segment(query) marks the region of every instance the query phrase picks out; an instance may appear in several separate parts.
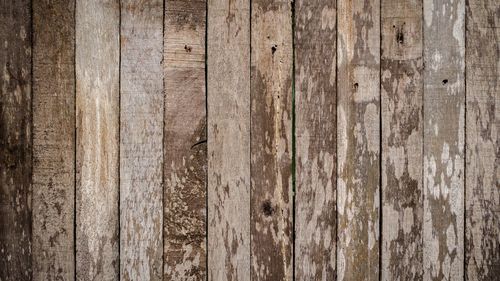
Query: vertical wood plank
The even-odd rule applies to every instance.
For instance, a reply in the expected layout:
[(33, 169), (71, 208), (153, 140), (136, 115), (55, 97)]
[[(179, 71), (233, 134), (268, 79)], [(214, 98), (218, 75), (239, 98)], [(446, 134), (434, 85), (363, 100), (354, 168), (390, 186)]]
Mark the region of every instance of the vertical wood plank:
[(34, 0), (33, 5), (33, 26), (34, 30), (33, 61), (33, 208), (33, 280), (74, 280), (74, 241), (75, 139), (75, 65), (74, 60), (75, 20), (74, 16), (75, 2), (63, 0), (54, 1), (44, 0)]
[(120, 280), (162, 280), (163, 256), (163, 140), (163, 69), (162, 65), (163, 55), (163, 0), (126, 0), (121, 2), (121, 24), (120, 31), (121, 53), (120, 78)]
[(483, 1), (475, 0), (468, 0), (466, 10), (467, 19), (466, 34), (466, 92), (467, 104), (466, 127), (466, 229), (466, 279), (471, 280), (494, 280), (500, 276), (500, 85), (499, 81), (500, 73), (500, 2), (492, 0)]
[(31, 109), (31, 2), (26, 0), (18, 1), (0, 1), (0, 36), (1, 40), (0, 59), (1, 74), (0, 83), (0, 280), (7, 281), (31, 280), (32, 275), (31, 238), (31, 184), (32, 162), (31, 120), (32, 116)]
[(465, 102), (464, 75), (464, 56), (465, 50), (464, 33), (465, 0), (449, 0), (445, 1), (437, 0), (425, 0), (424, 5), (424, 165), (424, 214), (423, 239), (424, 280), (458, 280), (464, 277), (464, 258), (463, 254), (464, 230), (464, 178)]
[(380, 75), (380, 7), (379, 0), (367, 0), (363, 1), (338, 1), (338, 28), (338, 111), (337, 115), (338, 163), (338, 237), (337, 263), (339, 280), (376, 280), (379, 276), (379, 201), (380, 113)]
[(165, 181), (164, 194), (164, 275), (164, 280), (205, 280), (207, 275), (206, 260), (206, 208), (207, 160), (205, 64), (206, 1), (174, 0), (167, 0), (165, 4), (164, 66), (165, 76), (165, 106), (164, 177)]
[(119, 180), (119, 60), (120, 43), (119, 36), (119, 21), (120, 15), (119, 2), (115, 0), (77, 0), (76, 5), (76, 159), (76, 276), (77, 280), (118, 280), (119, 256), (118, 208)]
[(296, 168), (295, 232), (295, 280), (334, 280), (336, 276), (336, 238), (337, 234), (336, 221), (336, 158), (337, 133), (336, 114), (336, 51), (337, 13), (336, 1), (316, 0), (312, 1), (298, 0), (295, 4), (295, 66)]
[(250, 0), (208, 0), (207, 66), (208, 132), (208, 280), (228, 280), (250, 280), (250, 89)]
[(292, 193), (292, 83), (293, 55), (291, 2), (279, 0), (274, 1), (264, 0), (251, 1), (251, 24), (251, 170), (251, 280), (292, 280), (293, 273), (292, 264), (293, 226)]
[(422, 280), (422, 221), (423, 217), (422, 184), (422, 157), (423, 141), (422, 120), (423, 84), (422, 26), (423, 18), (421, 1), (382, 0), (381, 9), (381, 91), (382, 125), (382, 270), (382, 280)]

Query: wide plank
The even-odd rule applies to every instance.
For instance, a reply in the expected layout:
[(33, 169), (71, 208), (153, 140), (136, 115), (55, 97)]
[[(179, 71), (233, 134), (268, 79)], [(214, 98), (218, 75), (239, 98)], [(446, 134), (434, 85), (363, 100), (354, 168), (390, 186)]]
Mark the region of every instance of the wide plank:
[(35, 0), (32, 2), (33, 12), (33, 149), (33, 280), (74, 280), (75, 269), (74, 244), (75, 146), (75, 41), (75, 1), (59, 0)]
[(119, 115), (119, 98), (120, 8), (118, 0), (76, 0), (76, 137), (76, 279), (84, 281), (97, 280), (118, 280), (119, 276)]

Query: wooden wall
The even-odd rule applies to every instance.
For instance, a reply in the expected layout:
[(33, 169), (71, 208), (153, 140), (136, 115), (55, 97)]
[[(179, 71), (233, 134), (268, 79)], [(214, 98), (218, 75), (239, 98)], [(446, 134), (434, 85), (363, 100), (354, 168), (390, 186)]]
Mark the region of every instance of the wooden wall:
[(2, 0), (0, 10), (0, 281), (50, 280), (498, 280), (500, 273), (500, 2), (494, 0), (124, 0)]

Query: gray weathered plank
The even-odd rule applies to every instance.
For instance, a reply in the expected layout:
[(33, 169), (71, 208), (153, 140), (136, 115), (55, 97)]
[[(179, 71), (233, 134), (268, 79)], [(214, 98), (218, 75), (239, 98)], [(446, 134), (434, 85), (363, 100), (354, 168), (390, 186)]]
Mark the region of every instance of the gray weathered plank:
[(465, 0), (430, 0), (424, 2), (424, 74), (424, 165), (423, 169), (424, 187), (423, 251), (424, 269), (424, 280), (458, 280), (464, 277), (464, 250), (463, 246), (464, 238), (464, 181), (465, 99), (464, 76), (464, 28)]
[(120, 15), (119, 2), (115, 0), (76, 0), (76, 7), (76, 143), (76, 279), (81, 280), (117, 280), (119, 275), (118, 195), (119, 191), (119, 82), (119, 19)]
[(120, 31), (121, 53), (120, 78), (120, 270), (120, 280), (162, 280), (163, 256), (163, 125), (164, 96), (163, 91), (163, 0), (123, 0), (121, 4), (121, 22)]
[(382, 248), (381, 280), (422, 280), (422, 221), (423, 217), (422, 184), (422, 172), (423, 126), (422, 122), (423, 64), (422, 27), (423, 17), (421, 1), (403, 0), (382, 0), (381, 7), (381, 96), (382, 130)]
[(74, 15), (75, 1), (57, 0), (34, 0), (33, 5), (33, 116), (33, 256), (33, 280), (73, 280), (75, 272), (74, 241), (75, 139), (75, 67), (74, 58), (75, 20)]
[(251, 280), (292, 280), (293, 274), (292, 262), (293, 240), (293, 216), (292, 173), (292, 72), (293, 66), (292, 17), (291, 2), (279, 0), (274, 1), (264, 0), (251, 1), (251, 24), (251, 142)]
[(165, 78), (165, 105), (164, 176), (165, 182), (164, 195), (164, 280), (205, 280), (207, 275), (206, 260), (206, 187), (207, 178), (206, 111), (205, 66), (206, 1), (176, 0), (167, 0), (165, 4), (164, 64)]
[(336, 51), (336, 35), (337, 30), (336, 15), (336, 1), (318, 0), (313, 1), (299, 0), (295, 2), (295, 72), (296, 158), (295, 241), (295, 280), (334, 280), (336, 276), (336, 238), (337, 234), (336, 221), (336, 159), (337, 131), (336, 116)]
[(31, 128), (32, 124), (31, 101), (31, 11), (31, 2), (26, 0), (17, 1), (0, 1), (0, 8), (0, 65), (2, 73), (0, 80), (0, 281), (14, 281), (31, 280), (32, 273), (31, 252), (31, 231), (32, 227), (31, 218), (31, 195), (32, 151)]
[(338, 234), (337, 267), (339, 280), (377, 280), (379, 276), (379, 201), (380, 113), (379, 69), (380, 65), (380, 38), (379, 13), (380, 6), (378, 0), (367, 0), (363, 1), (338, 1), (338, 88), (337, 137), (338, 159)]
[(250, 0), (209, 0), (208, 5), (207, 65), (208, 135), (208, 279), (216, 281), (231, 280), (250, 281), (250, 57)]
[(466, 247), (466, 279), (471, 280), (496, 280), (500, 275), (500, 82), (500, 2), (493, 0), (468, 0), (466, 8), (467, 23), (466, 30), (466, 96), (467, 100), (466, 129)]

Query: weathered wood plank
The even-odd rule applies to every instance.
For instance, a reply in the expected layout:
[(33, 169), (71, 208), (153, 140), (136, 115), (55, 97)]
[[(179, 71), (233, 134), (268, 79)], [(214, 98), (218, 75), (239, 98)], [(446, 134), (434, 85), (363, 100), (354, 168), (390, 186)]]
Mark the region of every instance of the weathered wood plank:
[(75, 179), (75, 67), (74, 59), (75, 21), (75, 1), (57, 0), (34, 0), (33, 5), (33, 116), (33, 256), (33, 280), (73, 280), (75, 272), (74, 243), (74, 201)]
[(119, 256), (118, 212), (119, 176), (118, 166), (119, 161), (119, 27), (120, 10), (118, 0), (76, 0), (76, 155), (76, 279), (81, 280), (118, 280)]
[(26, 0), (17, 1), (0, 1), (0, 36), (1, 40), (0, 55), (0, 65), (2, 73), (0, 80), (0, 280), (7, 281), (14, 281), (31, 280), (32, 274), (31, 231), (32, 227), (31, 212), (31, 196), (32, 150), (31, 129), (32, 123), (31, 98), (31, 2)]
[(298, 0), (295, 4), (295, 65), (296, 167), (295, 232), (295, 280), (334, 280), (336, 276), (336, 238), (337, 234), (336, 221), (336, 147), (337, 143), (336, 104), (336, 34), (337, 29), (336, 16), (336, 1), (316, 0), (312, 1)]
[(466, 30), (466, 92), (467, 103), (466, 126), (466, 234), (466, 279), (471, 280), (496, 280), (500, 275), (500, 82), (500, 2), (493, 0), (468, 0), (466, 8), (467, 23)]
[(463, 246), (464, 238), (464, 172), (465, 106), (464, 71), (464, 28), (465, 0), (429, 0), (424, 2), (424, 66), (424, 168), (423, 174), (424, 180), (424, 209), (423, 242), (424, 280), (461, 280), (464, 275), (464, 250)]
[(176, 0), (167, 0), (165, 4), (165, 33), (164, 37), (165, 77), (165, 106), (164, 177), (165, 181), (164, 194), (164, 280), (206, 280), (207, 273), (206, 262), (206, 205), (207, 161), (205, 63), (206, 1)]
[(164, 107), (163, 80), (163, 0), (126, 0), (121, 2), (121, 24), (120, 31), (121, 53), (120, 78), (120, 280), (162, 280), (163, 258), (163, 154), (163, 111)]
[(207, 67), (208, 131), (208, 279), (216, 281), (231, 280), (250, 281), (250, 57), (250, 0), (209, 0), (208, 5)]
[(381, 280), (422, 280), (422, 257), (423, 191), (422, 179), (423, 127), (422, 120), (423, 80), (422, 27), (423, 17), (421, 1), (403, 0), (382, 0), (381, 7), (381, 47), (381, 94), (382, 128), (382, 248)]
[(251, 273), (251, 280), (292, 280), (293, 274), (292, 262), (293, 234), (292, 155), (292, 72), (293, 66), (292, 17), (291, 2), (279, 0), (274, 1), (264, 0), (251, 1), (252, 8), (251, 21), (251, 139)]
[(380, 92), (379, 88), (380, 60), (380, 51), (379, 0), (367, 0), (363, 1), (338, 1), (338, 93), (337, 131), (338, 163), (338, 232), (337, 268), (339, 280), (376, 280), (379, 276), (379, 201), (380, 113)]

